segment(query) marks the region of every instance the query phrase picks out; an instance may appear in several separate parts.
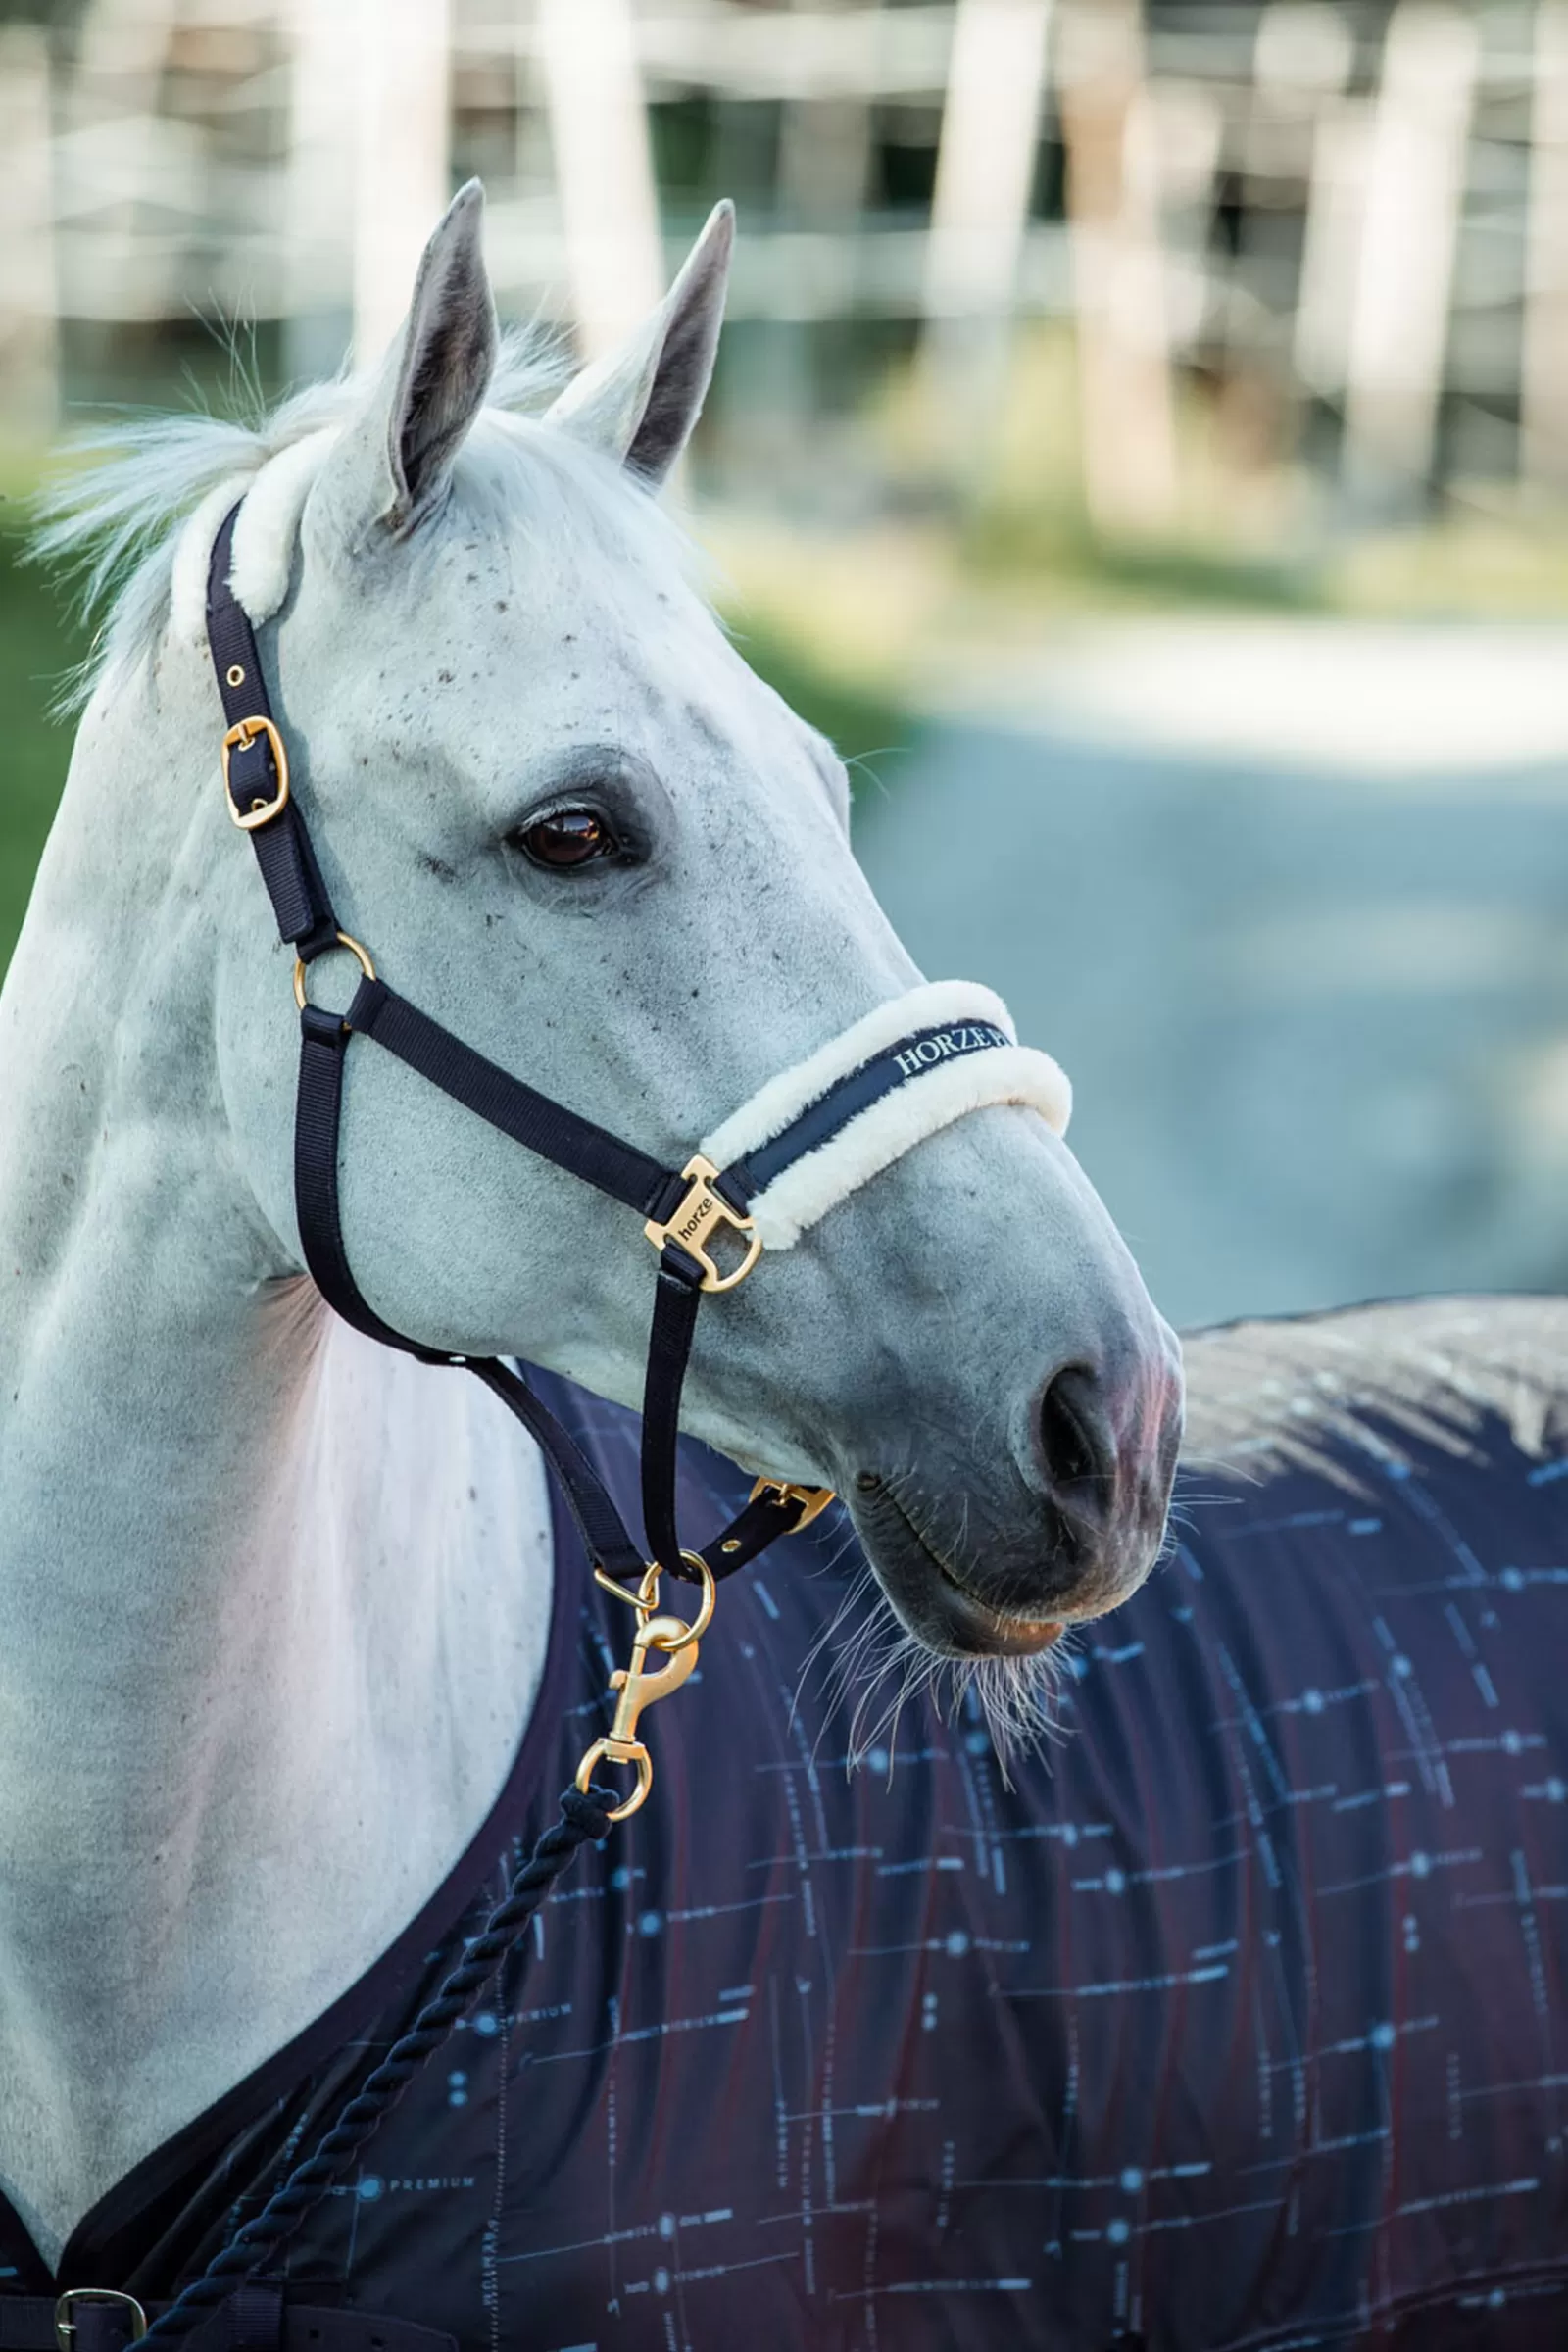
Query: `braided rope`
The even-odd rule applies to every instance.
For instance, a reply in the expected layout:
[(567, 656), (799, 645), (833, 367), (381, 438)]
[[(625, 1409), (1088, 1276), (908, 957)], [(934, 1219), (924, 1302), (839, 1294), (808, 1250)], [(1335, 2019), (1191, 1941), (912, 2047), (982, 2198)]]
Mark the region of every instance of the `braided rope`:
[(287, 2240), (335, 2184), (428, 2058), (443, 2043), (474, 1996), (515, 1945), (554, 1884), (585, 1843), (601, 1841), (609, 1833), (614, 1795), (594, 1786), (585, 1795), (570, 1788), (561, 1798), (561, 1818), (546, 1831), (481, 1930), (415, 2021), (349, 2102), (311, 2156), (297, 2167), (268, 2202), (147, 2329), (145, 2342), (185, 2337), (239, 2287), (246, 2277)]

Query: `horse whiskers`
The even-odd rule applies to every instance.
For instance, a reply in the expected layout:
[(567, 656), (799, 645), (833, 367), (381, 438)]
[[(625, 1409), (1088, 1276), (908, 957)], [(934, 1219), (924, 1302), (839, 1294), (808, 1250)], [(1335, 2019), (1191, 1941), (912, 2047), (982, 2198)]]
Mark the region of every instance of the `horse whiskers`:
[[(857, 1687), (873, 1688), (885, 1673), (890, 1652), (898, 1633), (897, 1622), (869, 1572), (859, 1582), (853, 1597), (856, 1604), (865, 1603), (864, 1615), (834, 1655), (825, 1679), (823, 1727)], [(852, 1760), (856, 1746), (853, 1727), (851, 1739)]]
[(832, 1653), (824, 1674), (822, 1726), (812, 1751), (814, 1759), (827, 1728), (843, 1704), (852, 1700), (846, 1761), (849, 1772), (865, 1765), (879, 1749), (887, 1752), (889, 1774), (894, 1768), (899, 1725), (906, 1703), (927, 1694), (940, 1717), (951, 1724), (967, 1710), (985, 1727), (1006, 1780), (1012, 1763), (1064, 1734), (1057, 1699), (1066, 1663), (1065, 1641), (1037, 1655), (953, 1659), (930, 1652), (904, 1629), (868, 1569), (856, 1579), (803, 1663), (795, 1696), (798, 1702), (808, 1675), (828, 1650)]
[[(797, 1702), (812, 1668), (831, 1650), (823, 1687), (824, 1718), (812, 1755), (842, 1703), (853, 1698), (846, 1768), (854, 1770), (881, 1748), (893, 1752), (902, 1712), (911, 1698), (927, 1693), (941, 1718), (951, 1723), (967, 1707), (984, 1724), (1006, 1778), (1010, 1762), (1063, 1734), (1057, 1702), (1068, 1648), (1063, 1639), (1037, 1655), (953, 1658), (932, 1653), (903, 1627), (868, 1568), (854, 1581), (803, 1663), (796, 1692)], [(920, 1540), (939, 1556), (962, 1557), (967, 1530), (967, 1500), (956, 1545), (936, 1534), (928, 1501), (915, 1489), (910, 1471), (888, 1473), (884, 1487)]]
[[(846, 1591), (836, 1610), (813, 1641), (801, 1667), (790, 1711), (792, 1721), (799, 1705), (808, 1676), (825, 1649), (831, 1645), (840, 1629), (864, 1598), (874, 1580), (869, 1566), (862, 1566)], [(829, 1670), (829, 1689), (833, 1677), (841, 1672), (846, 1651), (840, 1650)], [(849, 1650), (864, 1640), (868, 1625), (863, 1622), (851, 1637)]]

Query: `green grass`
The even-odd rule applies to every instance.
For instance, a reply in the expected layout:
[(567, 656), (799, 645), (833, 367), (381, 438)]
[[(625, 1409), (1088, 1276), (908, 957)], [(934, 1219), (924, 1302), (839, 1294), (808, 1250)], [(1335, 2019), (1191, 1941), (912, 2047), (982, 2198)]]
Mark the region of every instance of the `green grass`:
[(50, 707), (85, 648), (85, 635), (70, 614), (56, 583), (42, 571), (20, 564), (24, 534), (15, 507), (0, 508), (0, 972), (9, 961), (28, 897), (35, 867), (57, 802), (69, 760), (74, 725), (50, 717)]
[(1302, 557), (1270, 558), (1192, 540), (1118, 540), (1097, 537), (1082, 514), (1056, 515), (993, 508), (983, 511), (960, 536), (959, 560), (976, 577), (1025, 589), (1047, 583), (1055, 590), (1057, 603), (1103, 609), (1323, 611), (1333, 602), (1333, 585), (1321, 565)]

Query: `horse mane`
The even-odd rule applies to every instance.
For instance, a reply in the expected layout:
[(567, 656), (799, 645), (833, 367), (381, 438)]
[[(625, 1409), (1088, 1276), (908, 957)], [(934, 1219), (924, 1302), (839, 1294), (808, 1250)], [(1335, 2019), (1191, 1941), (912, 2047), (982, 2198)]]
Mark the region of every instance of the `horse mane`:
[(1553, 1477), (1568, 1448), (1568, 1298), (1504, 1295), (1445, 1297), (1385, 1301), (1314, 1315), (1239, 1323), (1190, 1335), (1183, 1341), (1189, 1392), (1185, 1459), (1194, 1469), (1262, 1475), (1286, 1465), (1310, 1470), (1362, 1493), (1356, 1457), (1371, 1475), (1408, 1466), (1401, 1439), (1441, 1447), (1457, 1457), (1485, 1460), (1490, 1431), (1506, 1430), (1510, 1443)]
[[(168, 624), (174, 553), (180, 526), (219, 485), (233, 482), (236, 496), (270, 461), (312, 435), (349, 423), (368, 401), (378, 369), (351, 371), (296, 391), (270, 407), (258, 401), (248, 420), (199, 411), (128, 416), (73, 442), (70, 466), (38, 494), (29, 559), (59, 565), (74, 580), (82, 616), (99, 621), (90, 657), (68, 677), (58, 705), (64, 713), (80, 710), (108, 670), (142, 662), (154, 653)], [(572, 371), (559, 339), (529, 327), (505, 332), (483, 413), (458, 460), (454, 474), (466, 499), (501, 515), (518, 511), (538, 524), (551, 505), (563, 520), (561, 491), (570, 495), (570, 526), (599, 525), (597, 536), (624, 551), (629, 537), (647, 562), (690, 575), (695, 564), (689, 541), (637, 478), (566, 433), (537, 430), (541, 413)]]

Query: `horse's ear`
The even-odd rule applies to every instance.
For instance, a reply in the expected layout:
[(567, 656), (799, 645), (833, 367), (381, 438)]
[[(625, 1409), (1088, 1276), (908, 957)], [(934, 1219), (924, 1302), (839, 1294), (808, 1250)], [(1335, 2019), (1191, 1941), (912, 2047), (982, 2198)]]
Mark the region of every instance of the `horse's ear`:
[(495, 308), (482, 255), (483, 189), (472, 179), (454, 198), (422, 254), (408, 318), (373, 383), (366, 408), (334, 449), (322, 486), (351, 545), (378, 525), (398, 534), (414, 526), (440, 503), (459, 448), (483, 405), (495, 365), (498, 338)]
[(734, 207), (726, 200), (715, 207), (667, 296), (625, 343), (580, 373), (548, 411), (545, 420), (619, 461), (651, 483), (662, 483), (680, 455), (701, 413), (713, 368), (734, 236)]

